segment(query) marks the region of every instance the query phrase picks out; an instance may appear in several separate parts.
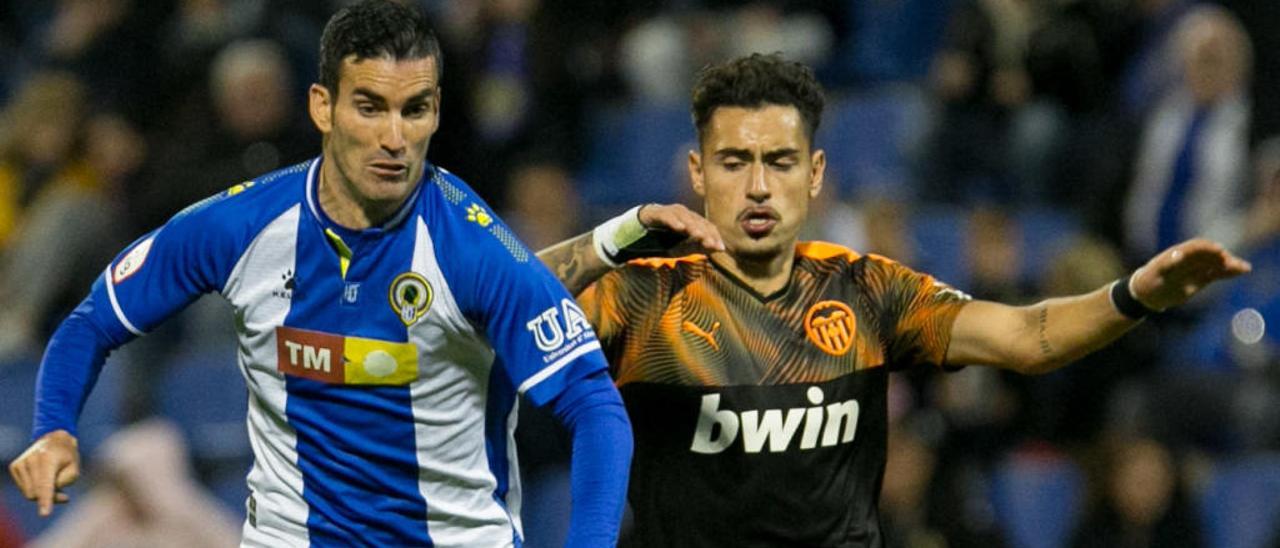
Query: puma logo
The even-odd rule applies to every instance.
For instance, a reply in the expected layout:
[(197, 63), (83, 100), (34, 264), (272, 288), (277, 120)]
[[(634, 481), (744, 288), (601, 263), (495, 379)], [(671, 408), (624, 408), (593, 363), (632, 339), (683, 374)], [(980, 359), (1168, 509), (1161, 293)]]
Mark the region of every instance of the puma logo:
[(713, 323), (709, 331), (705, 331), (691, 321), (685, 320), (682, 325), (685, 330), (706, 340), (711, 347), (717, 351), (721, 350), (714, 336), (721, 324), (717, 321)]

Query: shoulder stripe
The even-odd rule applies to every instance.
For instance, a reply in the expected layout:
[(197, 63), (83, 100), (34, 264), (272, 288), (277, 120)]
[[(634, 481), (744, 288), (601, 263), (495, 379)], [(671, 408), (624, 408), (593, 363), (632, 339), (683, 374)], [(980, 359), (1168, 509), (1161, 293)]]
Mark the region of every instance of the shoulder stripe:
[(112, 308), (118, 320), (132, 333), (138, 336), (142, 336), (145, 334), (135, 327), (125, 316), (119, 304), (115, 293), (110, 266), (108, 266), (104, 273), (104, 281)]
[(833, 243), (818, 241), (809, 241), (797, 243), (797, 254), (804, 257), (817, 260), (823, 260), (842, 256), (847, 258), (850, 262), (858, 260), (861, 256), (859, 253), (843, 246)]
[(537, 373), (529, 378), (518, 387), (517, 392), (522, 395), (544, 380), (548, 378), (563, 368), (576, 359), (592, 351), (597, 351), (601, 349), (600, 345), (598, 341), (593, 341), (579, 347), (547, 366)]

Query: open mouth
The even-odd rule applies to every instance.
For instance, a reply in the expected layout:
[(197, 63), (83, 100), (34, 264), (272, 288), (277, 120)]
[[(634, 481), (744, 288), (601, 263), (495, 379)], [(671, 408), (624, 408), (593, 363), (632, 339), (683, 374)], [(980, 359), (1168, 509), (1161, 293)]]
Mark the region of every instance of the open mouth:
[(738, 217), (739, 223), (742, 228), (747, 235), (753, 238), (761, 238), (768, 235), (775, 227), (780, 220), (780, 216), (773, 208), (760, 206), (747, 209), (740, 213)]

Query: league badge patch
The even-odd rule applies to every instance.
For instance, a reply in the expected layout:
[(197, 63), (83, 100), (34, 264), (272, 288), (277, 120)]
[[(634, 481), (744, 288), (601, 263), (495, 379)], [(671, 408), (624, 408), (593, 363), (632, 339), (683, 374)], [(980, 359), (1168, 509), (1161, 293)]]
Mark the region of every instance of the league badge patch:
[(154, 237), (147, 239), (140, 243), (131, 250), (122, 258), (118, 262), (112, 272), (113, 283), (118, 284), (134, 274), (142, 267), (151, 248)]

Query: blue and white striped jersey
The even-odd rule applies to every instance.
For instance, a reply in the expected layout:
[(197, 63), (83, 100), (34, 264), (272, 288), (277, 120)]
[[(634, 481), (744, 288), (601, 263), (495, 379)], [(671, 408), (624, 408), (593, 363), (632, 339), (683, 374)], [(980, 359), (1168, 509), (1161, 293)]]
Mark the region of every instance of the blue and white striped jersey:
[(133, 244), (112, 263), (92, 291), (96, 323), (142, 335), (203, 293), (218, 291), (233, 305), (239, 337), (238, 364), (250, 391), (248, 425), (256, 462), (248, 478), (251, 494), (243, 538), (246, 545), (504, 546), (520, 544), (520, 489), (513, 436), (520, 393), (539, 406), (549, 403), (573, 381), (606, 368), (595, 335), (582, 312), (557, 280), (462, 181), (443, 170), (428, 165), (421, 186), (392, 220), (380, 228), (352, 231), (335, 224), (317, 207), (318, 159), (250, 181), (193, 206)]

